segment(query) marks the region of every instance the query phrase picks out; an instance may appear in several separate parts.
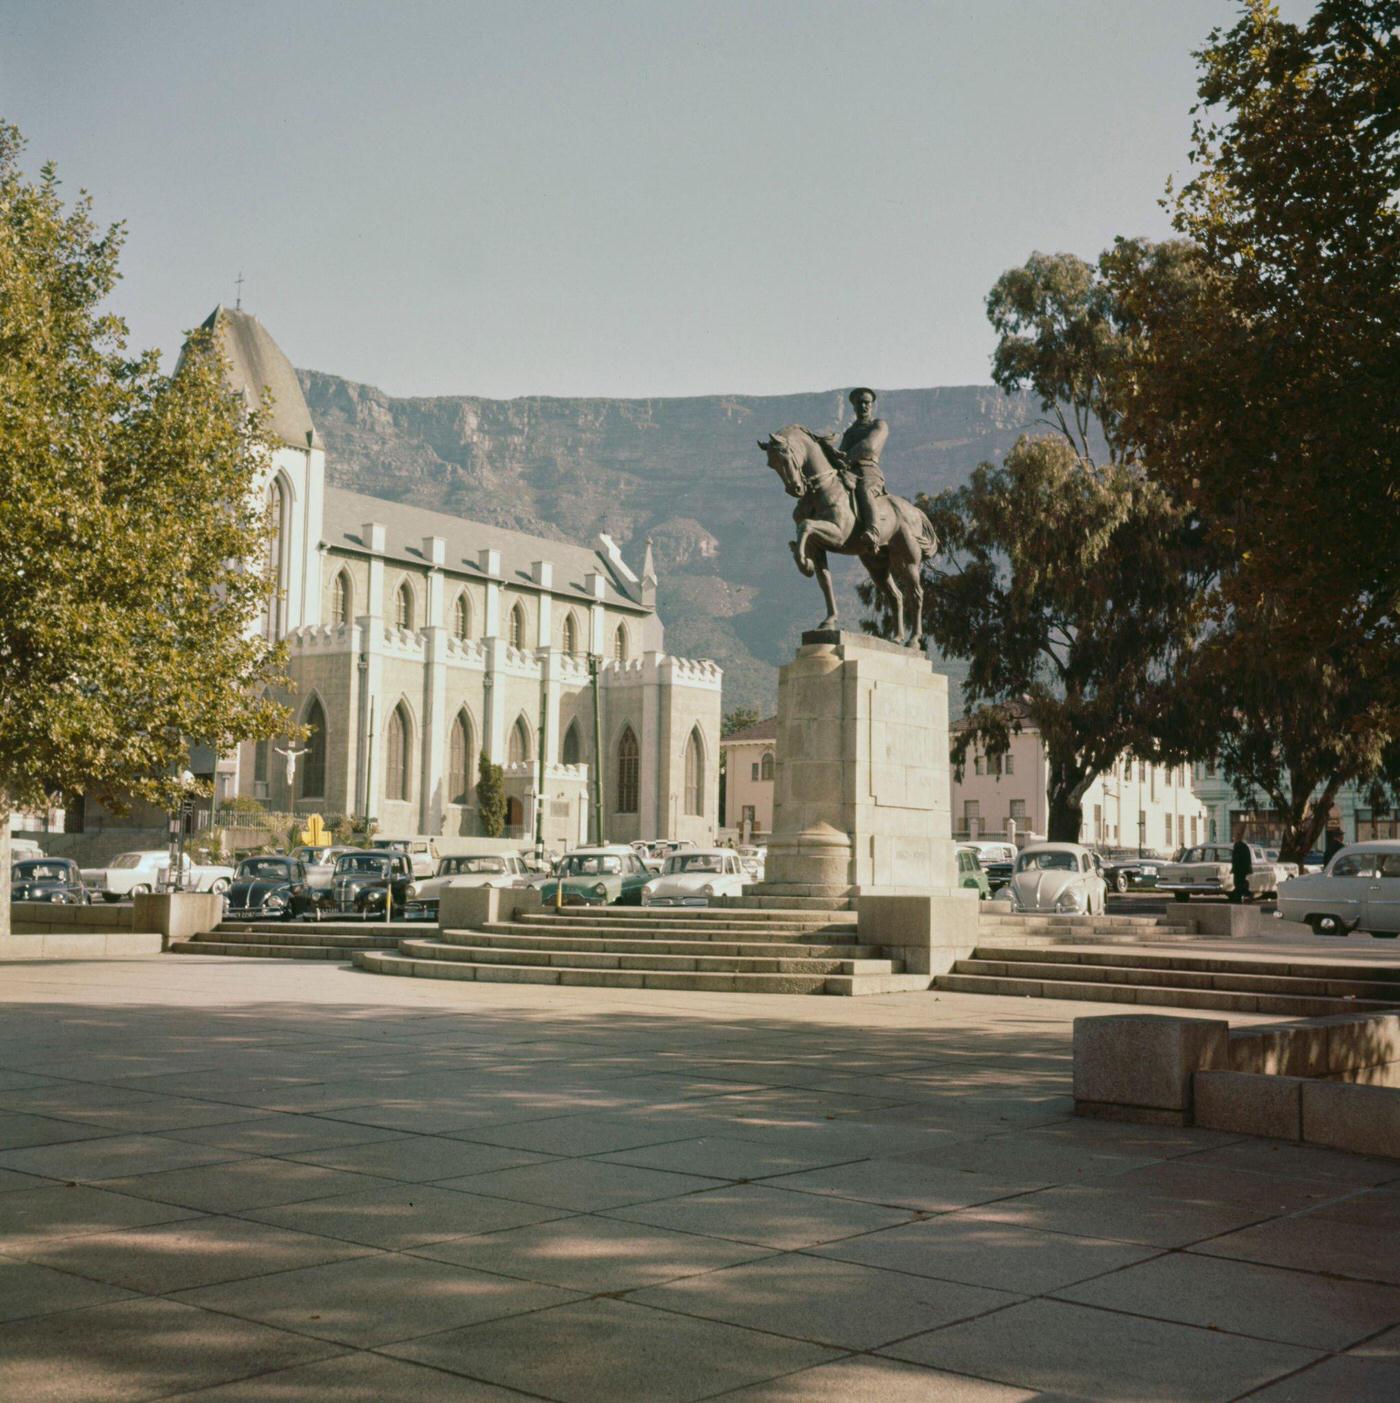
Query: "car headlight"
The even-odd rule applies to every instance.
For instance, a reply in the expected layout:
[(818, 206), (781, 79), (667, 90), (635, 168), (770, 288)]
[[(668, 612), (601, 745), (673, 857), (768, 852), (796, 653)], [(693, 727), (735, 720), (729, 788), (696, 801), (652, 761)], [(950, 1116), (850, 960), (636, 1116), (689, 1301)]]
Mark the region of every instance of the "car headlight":
[(592, 890), (594, 894), (600, 897), (605, 897), (608, 893), (608, 889), (605, 883), (599, 882), (593, 886)]
[(640, 900), (642, 905), (647, 905), (651, 904), (653, 892), (650, 883), (642, 887)]
[(701, 894), (708, 898), (712, 897), (717, 893), (714, 884), (706, 883), (701, 889)]
[(409, 883), (404, 890), (404, 895), (405, 899), (414, 899), (419, 894), (415, 884)]
[(1084, 896), (1082, 892), (1076, 890), (1064, 892), (1057, 900), (1055, 909), (1059, 912), (1076, 912), (1084, 910)]
[(265, 899), (264, 906), (271, 909), (280, 909), (286, 906), (287, 902), (287, 898), (285, 894), (280, 892), (274, 892)]

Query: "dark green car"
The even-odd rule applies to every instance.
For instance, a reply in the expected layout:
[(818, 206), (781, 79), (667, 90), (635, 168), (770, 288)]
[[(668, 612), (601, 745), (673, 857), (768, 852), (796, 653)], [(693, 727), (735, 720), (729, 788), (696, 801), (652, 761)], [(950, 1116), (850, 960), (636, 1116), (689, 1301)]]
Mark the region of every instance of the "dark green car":
[(956, 852), (957, 865), (958, 869), (957, 878), (959, 886), (977, 889), (980, 900), (988, 900), (991, 896), (990, 886), (986, 872), (982, 868), (977, 850), (970, 847), (959, 847)]
[[(564, 905), (641, 905), (641, 889), (653, 876), (630, 847), (611, 846), (599, 848), (582, 848), (568, 854), (556, 863), (552, 877), (538, 885), (544, 906), (555, 905), (557, 900)], [(562, 885), (562, 900), (557, 894)]]

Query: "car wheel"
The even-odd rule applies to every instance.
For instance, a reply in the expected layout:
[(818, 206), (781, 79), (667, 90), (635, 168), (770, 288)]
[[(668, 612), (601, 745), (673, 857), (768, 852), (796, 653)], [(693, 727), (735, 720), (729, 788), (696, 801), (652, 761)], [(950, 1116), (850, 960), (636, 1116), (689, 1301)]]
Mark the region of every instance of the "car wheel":
[(1127, 874), (1124, 872), (1115, 873), (1114, 884), (1115, 890), (1120, 894), (1126, 894), (1129, 889), (1129, 882)]
[(1178, 902), (1187, 902), (1190, 898), (1190, 893), (1178, 891), (1173, 893), (1174, 900)]
[[(101, 894), (103, 899), (108, 903), (116, 903), (121, 899), (119, 895), (113, 893), (107, 892)], [(96, 896), (94, 896), (93, 900), (96, 900)]]
[(1308, 918), (1307, 923), (1316, 936), (1338, 936), (1345, 937), (1347, 932), (1341, 920), (1335, 916), (1325, 915), (1318, 915)]
[(151, 889), (148, 885), (137, 885), (132, 887), (129, 894), (133, 899), (138, 895), (151, 893)]
[(211, 884), (210, 891), (213, 894), (225, 894), (229, 889), (231, 884), (228, 879), (222, 878), (216, 880)]
[(1390, 931), (1371, 931), (1370, 934), (1373, 939), (1387, 939), (1391, 940), (1396, 939), (1400, 932)]

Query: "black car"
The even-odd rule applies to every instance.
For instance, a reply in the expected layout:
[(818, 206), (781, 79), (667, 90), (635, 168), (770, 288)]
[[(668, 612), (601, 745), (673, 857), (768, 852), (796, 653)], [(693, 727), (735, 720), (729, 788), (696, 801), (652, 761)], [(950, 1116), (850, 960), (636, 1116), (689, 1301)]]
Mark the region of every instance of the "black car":
[(1014, 862), (990, 862), (983, 861), (980, 865), (987, 879), (989, 890), (994, 899), (1010, 882), (1014, 868)]
[(385, 917), (386, 895), (392, 906), (389, 916), (421, 915), (424, 909), (415, 885), (410, 856), (402, 851), (379, 849), (345, 852), (337, 859), (330, 887), (330, 907), (336, 914), (381, 919)]
[(1155, 889), (1163, 859), (1144, 857), (1132, 852), (1111, 852), (1099, 854), (1102, 873), (1110, 888), (1119, 893), (1125, 893), (1131, 890)]
[(11, 869), (12, 901), (41, 902), (60, 904), (87, 904), (91, 899), (76, 863), (68, 859), (57, 858), (26, 859), (14, 864)]
[(304, 863), (291, 858), (278, 856), (260, 856), (245, 859), (239, 863), (228, 892), (227, 919), (286, 919), (317, 914), (317, 896), (308, 883)]

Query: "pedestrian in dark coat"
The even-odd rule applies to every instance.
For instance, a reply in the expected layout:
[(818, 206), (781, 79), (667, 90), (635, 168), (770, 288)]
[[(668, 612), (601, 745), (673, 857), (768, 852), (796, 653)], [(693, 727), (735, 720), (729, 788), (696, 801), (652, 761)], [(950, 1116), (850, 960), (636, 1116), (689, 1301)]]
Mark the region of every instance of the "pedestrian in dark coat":
[(1336, 829), (1329, 829), (1326, 836), (1323, 863), (1324, 867), (1330, 864), (1331, 860), (1345, 845), (1341, 832)]
[(1250, 894), (1248, 879), (1253, 870), (1252, 856), (1249, 844), (1241, 837), (1236, 840), (1232, 848), (1231, 861), (1233, 888), (1230, 898), (1231, 902), (1240, 903), (1248, 900)]

